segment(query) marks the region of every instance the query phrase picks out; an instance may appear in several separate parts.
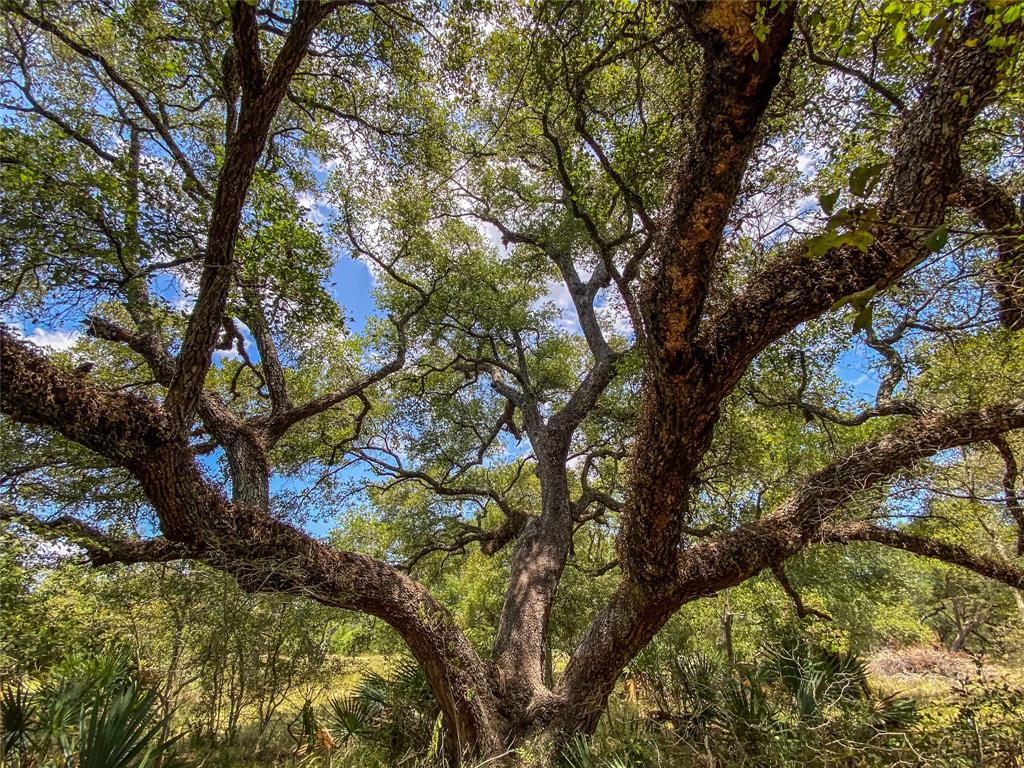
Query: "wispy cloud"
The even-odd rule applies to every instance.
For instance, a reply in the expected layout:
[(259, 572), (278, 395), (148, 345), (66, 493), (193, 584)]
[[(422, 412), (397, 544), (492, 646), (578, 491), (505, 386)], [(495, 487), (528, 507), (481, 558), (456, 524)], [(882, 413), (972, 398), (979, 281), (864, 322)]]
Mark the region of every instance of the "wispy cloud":
[(68, 331), (52, 330), (41, 327), (35, 327), (30, 334), (26, 334), (19, 327), (18, 332), (21, 337), (38, 346), (46, 348), (52, 351), (66, 351), (74, 347), (80, 339), (82, 334), (77, 331)]
[(552, 280), (548, 283), (546, 295), (538, 302), (542, 304), (550, 304), (554, 306), (558, 314), (558, 325), (562, 330), (574, 333), (581, 333), (580, 327), (574, 304), (568, 289), (564, 282)]

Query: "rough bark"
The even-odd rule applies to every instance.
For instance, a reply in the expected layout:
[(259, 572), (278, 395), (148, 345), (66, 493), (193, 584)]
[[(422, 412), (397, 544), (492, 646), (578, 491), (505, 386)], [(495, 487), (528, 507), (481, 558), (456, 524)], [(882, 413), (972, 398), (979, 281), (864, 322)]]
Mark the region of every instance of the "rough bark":
[(1006, 192), (997, 184), (987, 179), (967, 177), (957, 191), (955, 198), (976, 216), (994, 240), (997, 256), (992, 272), (994, 291), (999, 307), (1000, 323), (1009, 330), (1024, 330), (1024, 220), (1018, 207)]
[(710, 443), (712, 428), (718, 416), (718, 400), (704, 397), (695, 385), (699, 373), (694, 345), (723, 231), (756, 140), (758, 124), (770, 100), (792, 32), (794, 3), (768, 11), (764, 20), (769, 29), (763, 43), (756, 38), (754, 24), (759, 4), (722, 1), (686, 5), (682, 14), (704, 49), (704, 73), (696, 136), (673, 185), (667, 217), (654, 250), (658, 265), (648, 284), (643, 302), (650, 364), (631, 479), (632, 497), (619, 537), (620, 563), (626, 576), (655, 586), (674, 570), (689, 501), (689, 486), (694, 470)]
[[(49, 427), (129, 470), (137, 479), (158, 516), (162, 532), (177, 556), (202, 561), (233, 575), (242, 587), (251, 591), (273, 591), (305, 596), (324, 604), (374, 614), (396, 628), (424, 669), (452, 732), (469, 753), (491, 753), (501, 748), (506, 730), (486, 668), (446, 610), (433, 599), (424, 587), (393, 567), (363, 555), (335, 550), (293, 527), (275, 519), (260, 507), (231, 503), (206, 480), (186, 442), (165, 411), (156, 404), (130, 394), (113, 392), (93, 384), (82, 374), (63, 371), (5, 329), (0, 331), (0, 369), (3, 373), (0, 411), (20, 422)], [(121, 550), (122, 560), (133, 553)], [(139, 545), (147, 551), (158, 545)], [(103, 557), (114, 554), (108, 546)]]
[[(807, 479), (789, 499), (764, 518), (699, 543), (684, 551), (672, 578), (664, 580), (655, 591), (639, 582), (625, 580), (585, 633), (554, 690), (561, 704), (555, 726), (567, 733), (594, 728), (616, 679), (629, 661), (642, 649), (680, 606), (742, 582), (800, 552), (805, 547), (824, 538), (822, 528), (833, 514), (854, 496), (919, 461), (949, 448), (984, 441), (1024, 426), (1024, 400), (957, 414), (928, 414), (912, 420), (881, 437), (865, 443)], [(1015, 585), (1011, 571), (992, 569), (999, 579)], [(959, 555), (936, 544), (932, 556)]]
[(270, 127), (292, 78), (306, 54), (317, 26), (328, 13), (318, 0), (299, 3), (283, 45), (268, 74), (261, 59), (255, 7), (242, 2), (231, 5), (234, 39), (241, 76), (242, 103), (237, 127), (227, 143), (224, 163), (219, 175), (207, 237), (206, 251), (196, 304), (190, 316), (174, 376), (167, 394), (166, 406), (179, 428), (185, 429), (198, 404), (222, 323), (225, 304), (234, 275), (233, 256), (241, 222), (242, 211), (256, 167), (266, 145)]
[[(702, 322), (696, 357), (715, 371), (714, 382), (719, 391), (733, 387), (756, 354), (801, 323), (820, 315), (842, 298), (874, 286), (883, 290), (910, 266), (929, 254), (925, 240), (943, 221), (950, 195), (960, 177), (960, 147), (974, 118), (990, 99), (999, 75), (1000, 54), (984, 44), (990, 35), (980, 12), (974, 12), (969, 28), (933, 73), (920, 98), (903, 120), (886, 177), (878, 218), (882, 224), (872, 230), (876, 243), (864, 251), (851, 247), (834, 249), (817, 259), (808, 258), (806, 244), (798, 243), (751, 280), (747, 288), (733, 299), (709, 312)], [(980, 42), (970, 46), (963, 44), (969, 38)]]
[(519, 727), (526, 727), (549, 702), (550, 695), (543, 677), (548, 624), (551, 607), (566, 561), (572, 537), (572, 514), (565, 466), (568, 447), (567, 442), (550, 445), (542, 443), (537, 448), (538, 459), (537, 470), (541, 484), (542, 508), (538, 516), (531, 518), (518, 538), (511, 568), (510, 581), (499, 623), (494, 650), (500, 689), (508, 699), (508, 708), (520, 720)]
[(971, 552), (968, 548), (955, 544), (893, 528), (884, 528), (861, 521), (831, 526), (823, 531), (822, 540), (829, 543), (871, 542), (912, 553), (919, 556), (940, 560), (974, 572), (993, 580), (1001, 582), (1018, 590), (1024, 587), (1024, 570), (1010, 562)]
[[(278, 107), (317, 27), (333, 4), (300, 3), (277, 59), (269, 68), (263, 63), (255, 9), (245, 2), (232, 5), (233, 55), (242, 91), (215, 193), (198, 299), (176, 360), (142, 322), (137, 334), (96, 318), (90, 328), (96, 336), (125, 344), (144, 358), (168, 392), (164, 405), (97, 386), (82, 374), (68, 373), (0, 329), (0, 411), (22, 423), (52, 428), (134, 474), (156, 512), (164, 539), (121, 543), (78, 521), (18, 519), (38, 531), (81, 538), (97, 562), (189, 557), (230, 573), (248, 590), (285, 592), (377, 616), (397, 629), (423, 667), (461, 750), (491, 756), (504, 750), (507, 737), (544, 730), (556, 746), (564, 734), (593, 731), (619, 674), (680, 606), (772, 569), (786, 587), (782, 561), (817, 543), (873, 542), (952, 562), (1019, 588), (1023, 584), (1018, 566), (895, 529), (836, 522), (837, 512), (858, 493), (944, 449), (992, 439), (1024, 426), (1024, 401), (951, 415), (890, 407), (883, 415), (911, 417), (816, 473), (769, 515), (731, 531), (687, 542), (688, 502), (722, 404), (758, 353), (800, 323), (822, 314), (839, 299), (869, 287), (884, 288), (928, 253), (927, 238), (942, 223), (959, 178), (961, 143), (995, 87), (1002, 52), (988, 45), (981, 4), (930, 74), (917, 102), (906, 111), (882, 187), (873, 247), (836, 249), (809, 259), (804, 243), (792, 247), (729, 301), (712, 307), (707, 296), (727, 223), (781, 69), (794, 23), (795, 3), (710, 1), (679, 4), (679, 15), (704, 52), (704, 72), (695, 133), (674, 180), (642, 303), (645, 328), (637, 329), (649, 366), (628, 502), (622, 506), (618, 557), (623, 582), (589, 627), (553, 690), (543, 672), (550, 610), (571, 544), (574, 523), (565, 465), (572, 437), (615, 374), (617, 360), (602, 336), (592, 302), (610, 273), (599, 269), (584, 283), (567, 257), (552, 255), (569, 289), (595, 362), (563, 408), (545, 420), (534, 396), (495, 378), (494, 387), (521, 414), (536, 455), (543, 505), (536, 516), (510, 515), (510, 526), (491, 546), (516, 538), (510, 580), (491, 665), (481, 660), (447, 613), (421, 585), (398, 569), (363, 555), (335, 550), (269, 515), (267, 451), (289, 428), (362, 392), (403, 367), (405, 353), (354, 385), (294, 406), (257, 298), (250, 296), (251, 325), (260, 349), (272, 404), (270, 415), (244, 423), (203, 387), (233, 277), (233, 254), (246, 195)], [(1020, 239), (1004, 235), (1018, 225), (992, 193), (965, 185), (960, 194), (998, 239), (1003, 323), (1015, 328)], [(186, 438), (194, 412), (228, 455), (234, 496), (229, 502), (204, 476)], [(48, 22), (25, 17), (107, 70), (109, 64)], [(530, 384), (524, 363), (519, 382)]]

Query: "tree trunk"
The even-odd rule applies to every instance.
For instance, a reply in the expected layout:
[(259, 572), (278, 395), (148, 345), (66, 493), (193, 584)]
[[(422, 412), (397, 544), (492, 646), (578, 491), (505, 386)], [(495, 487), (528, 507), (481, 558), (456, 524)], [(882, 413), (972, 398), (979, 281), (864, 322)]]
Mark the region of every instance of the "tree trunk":
[(541, 439), (535, 444), (538, 461), (537, 471), (541, 484), (542, 506), (540, 515), (531, 519), (517, 540), (509, 584), (496, 638), (494, 656), (498, 674), (498, 686), (514, 719), (525, 725), (550, 703), (550, 692), (545, 683), (545, 663), (550, 610), (566, 561), (572, 537), (572, 516), (565, 462), (569, 440)]

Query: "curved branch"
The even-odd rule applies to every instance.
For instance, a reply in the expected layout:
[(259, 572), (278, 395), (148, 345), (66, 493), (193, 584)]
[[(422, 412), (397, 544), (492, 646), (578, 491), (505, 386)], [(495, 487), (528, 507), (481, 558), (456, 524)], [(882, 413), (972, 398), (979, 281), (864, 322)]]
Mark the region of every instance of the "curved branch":
[[(200, 416), (207, 431), (225, 451), (228, 459), (234, 500), (253, 504), (264, 510), (269, 509), (269, 469), (265, 437), (261, 431), (237, 418), (216, 394), (205, 390), (200, 393), (198, 408)], [(94, 337), (123, 344), (141, 356), (149, 366), (158, 383), (166, 387), (171, 384), (177, 363), (165, 350), (156, 333), (135, 334), (111, 321), (94, 316), (86, 320), (86, 332)]]
[[(990, 440), (1012, 430), (1024, 428), (1024, 399), (960, 413), (930, 413), (910, 420), (887, 434), (864, 443), (803, 481), (798, 490), (770, 514), (727, 533), (703, 540), (682, 552), (673, 581), (654, 587), (626, 578), (582, 637), (555, 691), (563, 705), (559, 715), (560, 727), (570, 730), (593, 727), (621, 670), (683, 604), (738, 584), (794, 555), (821, 537), (831, 515), (861, 492), (943, 450)], [(982, 562), (960, 557), (969, 566)]]
[(883, 528), (863, 522), (829, 526), (823, 530), (821, 540), (826, 543), (845, 544), (851, 542), (871, 542), (952, 564), (1018, 589), (1024, 588), (1024, 569), (1013, 564), (985, 555), (973, 553), (963, 546), (912, 533), (895, 528)]
[(832, 621), (833, 617), (826, 613), (815, 609), (806, 607), (800, 594), (789, 579), (781, 563), (771, 565), (770, 569), (776, 581), (793, 603), (798, 617), (802, 619), (810, 616), (814, 616), (828, 621)]
[(405, 364), (406, 349), (403, 342), (395, 358), (358, 381), (344, 388), (310, 400), (303, 404), (290, 408), (270, 417), (267, 423), (268, 438), (271, 444), (275, 443), (293, 426), (304, 420), (320, 414), (349, 399), (358, 397), (375, 384), (385, 379), (390, 375), (402, 369)]
[(990, 441), (1000, 454), (1004, 464), (1004, 472), (1002, 481), (1004, 496), (1004, 503), (1008, 514), (1017, 526), (1017, 556), (1024, 556), (1024, 500), (1017, 488), (1017, 483), (1019, 479), (1019, 471), (1017, 461), (1012, 449), (1003, 436), (998, 436)]
[[(863, 250), (850, 246), (834, 249), (816, 259), (808, 256), (806, 243), (796, 243), (786, 254), (750, 280), (747, 289), (703, 320), (698, 341), (698, 357), (714, 374), (716, 389), (725, 393), (735, 385), (751, 360), (771, 343), (803, 322), (822, 314), (842, 298), (872, 287), (883, 289), (929, 253), (927, 239), (943, 221), (951, 193), (960, 176), (960, 147), (974, 118), (988, 102), (996, 84), (1003, 54), (985, 44), (993, 32), (983, 19), (985, 13), (974, 13), (960, 45), (946, 55), (917, 103), (906, 115), (886, 177), (884, 197), (877, 216), (881, 223), (872, 230), (876, 243)], [(963, 43), (970, 37), (974, 42), (969, 46)]]
[(64, 371), (0, 327), (0, 367), (5, 378), (0, 393), (0, 411), (21, 423), (47, 426), (129, 470), (136, 477), (158, 517), (165, 539), (187, 550), (188, 556), (232, 575), (244, 589), (303, 595), (326, 605), (355, 610), (377, 616), (398, 630), (423, 668), (457, 741), (472, 750), (492, 751), (500, 747), (501, 715), (484, 665), (452, 618), (424, 587), (389, 565), (364, 555), (336, 550), (256, 506), (230, 503), (205, 477), (184, 437), (159, 406), (144, 399), (99, 387), (82, 374)]
[[(233, 274), (234, 251), (241, 223), (242, 211), (255, 170), (267, 142), (271, 125), (286, 91), (287, 86), (305, 56), (317, 27), (327, 13), (317, 0), (299, 3), (283, 45), (264, 84), (253, 82), (243, 85), (243, 101), (237, 128), (228, 142), (223, 166), (219, 175), (207, 239), (207, 245), (196, 303), (189, 320), (174, 377), (168, 390), (165, 406), (179, 429), (185, 430), (198, 403), (217, 340)], [(250, 15), (236, 4), (233, 16), (238, 44), (249, 49), (248, 53), (240, 50), (240, 59), (250, 59), (242, 68), (255, 78), (262, 69), (257, 67), (258, 51), (253, 51), (252, 30), (248, 30)]]
[(185, 559), (189, 554), (187, 548), (161, 537), (150, 539), (135, 539), (110, 535), (102, 530), (70, 516), (61, 516), (45, 520), (30, 514), (0, 508), (0, 522), (9, 522), (17, 524), (32, 533), (46, 539), (65, 539), (83, 549), (90, 564), (97, 567), (114, 563), (159, 563)]
[(855, 78), (863, 84), (880, 95), (896, 108), (898, 113), (906, 113), (907, 106), (898, 95), (875, 78), (856, 68), (816, 52), (810, 31), (802, 18), (797, 18), (797, 24), (805, 44), (808, 58), (815, 63), (835, 70)]
[(288, 393), (283, 369), (278, 351), (261, 302), (255, 291), (250, 288), (243, 288), (243, 294), (246, 304), (244, 318), (254, 337), (260, 356), (260, 363), (272, 405), (272, 412), (277, 413), (291, 410), (292, 404)]

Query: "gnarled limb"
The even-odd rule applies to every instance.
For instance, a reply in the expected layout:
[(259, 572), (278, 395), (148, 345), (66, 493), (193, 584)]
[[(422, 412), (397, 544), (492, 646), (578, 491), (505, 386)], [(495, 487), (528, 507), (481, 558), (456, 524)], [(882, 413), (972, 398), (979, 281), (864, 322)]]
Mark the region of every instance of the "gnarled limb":
[(145, 563), (168, 562), (188, 557), (187, 549), (164, 538), (138, 539), (112, 535), (94, 526), (70, 516), (64, 515), (46, 519), (0, 506), (0, 522), (14, 523), (34, 534), (47, 539), (59, 538), (67, 540), (84, 550), (88, 563), (97, 567), (113, 563)]
[(227, 144), (224, 163), (220, 173), (209, 226), (204, 264), (195, 307), (191, 314), (165, 405), (178, 429), (185, 430), (198, 404), (220, 328), (233, 273), (232, 264), (243, 208), (252, 178), (267, 141), (271, 125), (290, 82), (309, 48), (316, 28), (329, 12), (316, 0), (298, 4), (284, 43), (268, 73), (264, 74), (255, 27), (255, 10), (246, 3), (235, 3), (232, 14), (234, 39), (241, 72), (248, 76), (241, 84), (242, 104), (237, 127)]
[(1020, 475), (1017, 462), (1012, 448), (1003, 436), (999, 436), (990, 441), (999, 453), (1004, 465), (1004, 471), (1002, 481), (1004, 496), (1004, 502), (1007, 513), (1017, 526), (1017, 543), (1016, 550), (1018, 556), (1024, 556), (1024, 499), (1021, 492), (1017, 490), (1017, 485)]
[[(729, 214), (733, 207), (754, 146), (759, 122), (770, 100), (792, 32), (795, 4), (743, 3), (725, 1), (684, 3), (680, 13), (704, 49), (704, 72), (696, 136), (674, 182), (669, 199), (669, 213), (654, 248), (657, 266), (648, 284), (644, 301), (648, 357), (653, 368), (647, 383), (633, 468), (632, 496), (619, 539), (620, 562), (625, 576), (654, 585), (675, 571), (680, 532), (688, 508), (691, 476), (709, 445), (712, 426), (718, 417), (717, 401), (696, 393), (694, 385), (700, 370), (694, 344), (703, 312), (711, 273)], [(755, 33), (755, 18), (760, 11), (768, 28), (762, 43)]]
[(554, 691), (559, 703), (555, 721), (556, 727), (569, 733), (594, 727), (618, 675), (632, 657), (644, 646), (681, 605), (740, 583), (802, 551), (808, 545), (820, 540), (831, 515), (855, 496), (921, 460), (950, 448), (987, 441), (1012, 430), (1024, 428), (1024, 399), (959, 413), (930, 413), (912, 419), (883, 436), (867, 441), (805, 480), (793, 495), (765, 517), (723, 534), (700, 541), (682, 553), (674, 577), (655, 590), (626, 578), (582, 637)]
[(720, 391), (730, 391), (756, 355), (800, 323), (822, 314), (840, 299), (871, 287), (884, 288), (929, 252), (926, 241), (930, 234), (942, 224), (950, 197), (960, 177), (960, 146), (972, 121), (988, 101), (998, 78), (1001, 54), (984, 43), (993, 34), (980, 9), (975, 9), (961, 39), (939, 64), (922, 95), (906, 115), (884, 183), (884, 194), (878, 217), (881, 223), (871, 231), (877, 241), (864, 251), (849, 246), (831, 250), (819, 258), (809, 258), (806, 243), (796, 243), (786, 254), (750, 280), (747, 289), (703, 319), (698, 342), (698, 356), (713, 373), (714, 386)]
[(107, 390), (80, 374), (63, 371), (6, 330), (0, 328), (0, 364), (4, 385), (0, 391), (0, 411), (19, 422), (47, 426), (129, 470), (138, 480), (157, 515), (166, 540), (189, 556), (233, 575), (242, 587), (251, 591), (273, 591), (306, 596), (327, 605), (370, 613), (395, 627), (423, 667), (453, 734), (468, 751), (488, 753), (499, 749), (504, 726), (486, 668), (450, 616), (422, 586), (393, 567), (363, 555), (335, 550), (256, 506), (230, 503), (203, 475), (184, 437), (158, 405), (133, 395)]
[[(199, 412), (206, 430), (225, 451), (228, 461), (234, 501), (255, 506), (265, 511), (269, 509), (269, 466), (267, 456), (267, 441), (262, 431), (236, 417), (215, 393), (204, 391), (200, 393)], [(141, 356), (148, 364), (158, 383), (166, 387), (172, 382), (177, 363), (166, 351), (155, 333), (134, 333), (109, 320), (97, 317), (87, 319), (86, 332), (98, 338), (123, 344)]]
[(1018, 589), (1024, 588), (1024, 569), (1014, 564), (990, 556), (974, 553), (963, 546), (916, 534), (896, 528), (879, 527), (864, 521), (826, 526), (822, 531), (821, 540), (826, 543), (872, 542), (952, 564)]
[(769, 567), (776, 581), (793, 603), (798, 617), (802, 619), (812, 615), (825, 620), (831, 621), (832, 617), (827, 613), (806, 606), (799, 592), (794, 586), (788, 577), (782, 564), (777, 562)]

